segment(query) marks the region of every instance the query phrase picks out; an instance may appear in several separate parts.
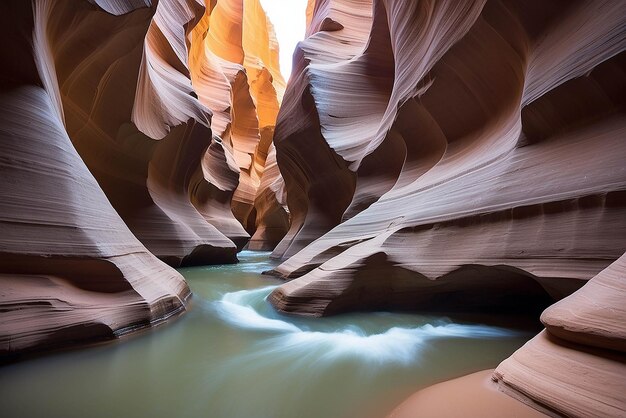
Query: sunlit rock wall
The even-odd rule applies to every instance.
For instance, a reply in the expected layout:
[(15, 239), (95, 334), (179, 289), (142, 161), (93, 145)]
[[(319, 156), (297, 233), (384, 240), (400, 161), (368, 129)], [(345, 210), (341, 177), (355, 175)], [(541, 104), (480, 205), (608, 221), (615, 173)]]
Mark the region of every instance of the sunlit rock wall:
[[(235, 262), (237, 248), (243, 247), (256, 227), (255, 201), (267, 160), (272, 181), (266, 186), (269, 190), (280, 177), (271, 150), (272, 133), (285, 84), (278, 70), (278, 49), (273, 30), (257, 1), (231, 1), (163, 0), (156, 2), (137, 0), (40, 0), (3, 3), (0, 7), (0, 29), (7, 40), (0, 48), (6, 64), (0, 68), (0, 301), (0, 353), (14, 353), (107, 339), (159, 322), (183, 310), (190, 291), (180, 275), (161, 261), (173, 266)], [(288, 223), (287, 212), (283, 210), (283, 222)]]
[[(190, 190), (200, 188), (206, 180), (201, 171), (202, 157), (211, 143), (210, 112), (195, 98), (187, 66), (188, 30), (194, 26), (203, 8), (194, 1), (170, 0), (159, 2), (158, 7), (144, 8), (117, 16), (96, 10), (88, 2), (51, 2), (46, 16), (42, 16), (46, 23), (46, 43), (58, 82), (68, 133), (79, 153), (117, 211), (140, 241), (155, 255), (173, 266), (235, 261), (236, 246), (214, 226), (208, 223), (193, 206), (190, 197)], [(221, 171), (233, 170), (223, 159), (212, 162), (221, 165)]]
[[(227, 235), (244, 244), (249, 237), (246, 232), (253, 234), (259, 228), (259, 233), (254, 240), (256, 249), (268, 240), (264, 237), (265, 214), (270, 209), (275, 192), (267, 187), (261, 187), (261, 180), (267, 164), (269, 168), (266, 181), (281, 182), (278, 170), (272, 169), (272, 160), (267, 158), (270, 151), (276, 118), (285, 87), (278, 63), (278, 46), (272, 25), (265, 15), (258, 0), (222, 0), (212, 7), (208, 7), (200, 22), (193, 31), (193, 47), (191, 53), (192, 81), (201, 102), (213, 111), (213, 131), (221, 140), (221, 144), (232, 157), (230, 164), (240, 170), (239, 181), (235, 185), (232, 201), (232, 211), (239, 222), (231, 225), (232, 233)], [(286, 232), (288, 221), (287, 212), (279, 205), (280, 218), (285, 225), (277, 238), (267, 243), (273, 248)], [(201, 203), (195, 205), (211, 223), (222, 222), (215, 219), (214, 211), (206, 211)], [(229, 213), (230, 199), (218, 199)], [(257, 196), (262, 196), (256, 205)]]

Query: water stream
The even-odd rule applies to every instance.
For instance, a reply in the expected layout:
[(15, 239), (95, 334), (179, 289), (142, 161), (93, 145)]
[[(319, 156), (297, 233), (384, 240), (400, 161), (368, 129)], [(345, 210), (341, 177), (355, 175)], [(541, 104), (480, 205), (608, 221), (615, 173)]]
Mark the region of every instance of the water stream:
[(359, 313), (319, 319), (290, 317), (276, 313), (264, 299), (280, 281), (258, 273), (273, 267), (267, 253), (243, 252), (237, 265), (180, 269), (194, 292), (190, 311), (177, 320), (153, 330), (109, 344), (40, 357), (0, 368), (0, 416), (5, 417), (155, 417), (260, 418), (383, 418), (388, 411), (418, 388), (475, 371), (494, 367), (531, 337), (531, 332), (464, 322), (455, 322), (445, 317), (395, 313)]

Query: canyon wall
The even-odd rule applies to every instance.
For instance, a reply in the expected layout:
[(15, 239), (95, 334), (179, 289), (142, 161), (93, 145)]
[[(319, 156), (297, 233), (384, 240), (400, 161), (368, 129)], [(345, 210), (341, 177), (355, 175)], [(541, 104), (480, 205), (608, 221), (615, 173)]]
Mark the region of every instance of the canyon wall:
[[(51, 348), (115, 337), (129, 331), (157, 323), (183, 310), (190, 292), (181, 275), (156, 258), (140, 243), (120, 217), (74, 147), (64, 124), (66, 115), (47, 37), (47, 17), (53, 5), (49, 3), (12, 2), (2, 6), (0, 27), (7, 42), (2, 45), (2, 54), (8, 64), (1, 67), (0, 118), (0, 197), (0, 279), (1, 291), (0, 354), (14, 353), (39, 348)], [(138, 21), (150, 22), (150, 9), (144, 9), (131, 16)], [(85, 4), (85, 9), (97, 13), (92, 6)]]
[[(265, 175), (266, 165), (272, 167), (272, 161), (268, 159), (279, 105), (284, 93), (285, 83), (279, 70), (277, 41), (271, 23), (267, 19), (258, 0), (224, 0), (207, 8), (200, 22), (194, 29), (191, 56), (192, 81), (201, 102), (213, 111), (212, 128), (229, 154), (229, 164), (239, 170), (239, 177), (226, 181), (221, 190), (235, 190), (232, 199), (232, 211), (238, 221), (231, 224), (232, 234), (240, 249), (257, 229), (257, 223), (263, 225), (266, 208), (261, 197), (257, 204), (257, 196), (268, 196), (267, 187), (261, 187), (262, 176), (275, 180), (280, 177), (279, 172), (270, 168)], [(206, 195), (214, 196), (216, 191), (209, 191), (202, 188), (194, 193), (196, 207), (210, 223), (216, 222), (216, 213), (231, 213), (231, 197), (208, 199), (212, 204), (206, 205)], [(217, 201), (223, 206), (221, 211), (214, 210)], [(207, 161), (207, 171), (215, 171), (211, 166)], [(287, 212), (284, 212), (284, 223), (288, 222)], [(282, 233), (276, 242), (287, 232), (285, 226)], [(221, 177), (220, 173), (212, 172), (212, 176)], [(265, 241), (261, 238), (254, 241)]]
[(355, 309), (482, 310), (489, 308), (522, 309), (537, 301), (538, 309), (573, 292), (626, 251), (626, 148), (625, 87), (626, 7), (620, 2), (532, 2), (500, 1), (446, 2), (377, 0), (368, 5), (361, 1), (315, 1), (307, 40), (301, 43), (295, 57), (297, 64), (277, 121), (275, 140), (278, 163), (284, 177), (292, 225), (273, 255), (286, 259), (273, 273), (292, 280), (273, 292), (271, 300), (281, 311), (320, 316)]
[(610, 1), (426, 1), (376, 0), (372, 1), (320, 0), (309, 1), (307, 38), (295, 52), (295, 66), (277, 122), (274, 140), (292, 221), (290, 230), (272, 254), (284, 262), (269, 273), (290, 280), (272, 292), (269, 301), (281, 312), (317, 316), (360, 310), (403, 310), (457, 312), (524, 312), (539, 315), (542, 309), (560, 299), (540, 316), (547, 328), (499, 366), (492, 376), (497, 388), (549, 415), (586, 416), (623, 416), (625, 412), (624, 304), (626, 232), (626, 114), (626, 3)]
[[(183, 278), (169, 266), (236, 262), (236, 251), (245, 245), (256, 228), (256, 214), (270, 209), (273, 182), (281, 182), (271, 147), (275, 119), (285, 86), (278, 68), (278, 47), (271, 25), (257, 0), (198, 1), (194, 0), (102, 0), (60, 1), (36, 0), (32, 2), (4, 2), (0, 8), (0, 29), (6, 41), (0, 48), (4, 63), (0, 71), (0, 308), (0, 354), (20, 353), (112, 338), (157, 323), (183, 311), (190, 292)], [(263, 193), (262, 178), (267, 164), (271, 175)], [(258, 190), (261, 210), (255, 210)], [(283, 223), (288, 223), (287, 212), (283, 210)]]
[(291, 280), (273, 291), (269, 301), (282, 312), (319, 316), (356, 310), (393, 309), (476, 312), (537, 311), (560, 299), (541, 315), (546, 329), (498, 367), (493, 378), (504, 391), (546, 412), (579, 416), (624, 414), (624, 253), (626, 249), (626, 116), (626, 3), (615, 1), (494, 1), (309, 0), (307, 36), (294, 53), (294, 72), (287, 87), (278, 69), (276, 37), (257, 0), (37, 0), (5, 2), (0, 6), (0, 55), (0, 315), (0, 355), (107, 340), (160, 322), (185, 310), (190, 288), (172, 266), (236, 262), (237, 249), (274, 249), (273, 256), (284, 261), (272, 274)]

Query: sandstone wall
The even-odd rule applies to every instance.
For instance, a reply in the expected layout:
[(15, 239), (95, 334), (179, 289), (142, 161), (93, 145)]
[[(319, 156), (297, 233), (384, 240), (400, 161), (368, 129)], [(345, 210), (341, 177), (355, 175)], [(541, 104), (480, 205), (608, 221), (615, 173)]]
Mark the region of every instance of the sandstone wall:
[(493, 1), (459, 2), (378, 0), (369, 6), (357, 1), (316, 1), (308, 36), (296, 53), (298, 65), (279, 115), (275, 139), (278, 163), (284, 176), (292, 222), (290, 231), (273, 253), (287, 260), (273, 272), (291, 281), (274, 292), (271, 300), (282, 311), (321, 316), (347, 310), (384, 308), (477, 310), (538, 302), (538, 307), (571, 293), (626, 251), (626, 197), (624, 92), (625, 84), (626, 9), (621, 2), (535, 2)]
[[(182, 276), (162, 262), (172, 266), (237, 262), (236, 251), (245, 245), (256, 228), (253, 208), (272, 141), (273, 125), (285, 85), (278, 70), (278, 49), (272, 27), (257, 1), (220, 1), (174, 0), (58, 1), (38, 0), (31, 2), (4, 2), (0, 8), (0, 30), (7, 41), (0, 48), (5, 63), (0, 70), (0, 308), (0, 351), (4, 354), (71, 345), (110, 338), (156, 323), (184, 310), (190, 292)], [(274, 180), (280, 177), (274, 161), (271, 173)], [(212, 14), (217, 14), (214, 25), (209, 24)]]

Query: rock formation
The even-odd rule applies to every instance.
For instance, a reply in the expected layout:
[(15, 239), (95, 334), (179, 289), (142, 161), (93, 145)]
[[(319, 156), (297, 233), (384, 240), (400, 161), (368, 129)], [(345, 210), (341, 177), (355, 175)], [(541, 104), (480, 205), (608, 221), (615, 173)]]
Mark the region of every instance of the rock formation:
[(547, 328), (498, 366), (493, 377), (505, 391), (517, 398), (543, 409), (567, 416), (593, 416), (618, 417), (626, 415), (626, 378), (626, 311), (624, 302), (626, 295), (626, 253), (575, 293), (548, 308), (540, 317)]
[[(626, 116), (626, 3), (609, 1), (553, 2), (501, 0), (468, 2), (375, 0), (371, 3), (345, 0), (310, 1), (308, 36), (295, 53), (296, 66), (279, 115), (274, 139), (292, 221), (290, 230), (273, 254), (286, 261), (271, 272), (289, 281), (272, 292), (270, 300), (280, 312), (317, 316), (367, 309), (406, 309), (426, 311), (537, 311), (560, 299), (541, 316), (546, 329), (498, 367), (488, 392), (475, 388), (480, 395), (502, 400), (495, 387), (545, 413), (572, 416), (623, 416), (625, 412), (624, 304), (626, 232)], [(467, 383), (450, 383), (426, 393), (439, 393)], [(424, 407), (424, 396), (417, 403)]]
[(0, 354), (68, 345), (109, 338), (159, 322), (185, 309), (185, 301), (190, 293), (183, 277), (154, 257), (134, 236), (116, 212), (72, 144), (63, 123), (63, 106), (45, 39), (45, 20), (40, 20), (48, 11), (44, 2), (35, 3), (34, 13), (29, 2), (11, 2), (2, 6), (0, 28), (4, 33), (17, 24), (21, 30), (1, 34), (14, 42), (3, 43), (1, 52), (9, 64), (1, 67), (0, 116), (0, 229)]
[[(46, 2), (46, 14), (36, 18), (46, 25), (44, 38), (58, 82), (68, 133), (77, 150), (117, 211), (131, 230), (152, 253), (172, 265), (235, 261), (236, 246), (202, 217), (190, 202), (189, 189), (200, 187), (196, 183), (205, 181), (200, 170), (202, 155), (211, 143), (210, 114), (192, 94), (193, 90), (187, 67), (186, 27), (193, 26), (197, 13), (202, 10), (195, 2), (171, 1), (149, 8), (144, 7), (116, 16), (94, 9), (87, 1), (70, 5), (66, 2)], [(230, 169), (222, 159), (222, 170)]]
[[(0, 8), (0, 28), (7, 41), (0, 48), (5, 63), (0, 70), (0, 245), (0, 353), (16, 353), (108, 339), (164, 320), (184, 310), (190, 291), (182, 277), (162, 261), (174, 266), (235, 262), (237, 248), (244, 246), (250, 236), (235, 216), (255, 229), (253, 206), (267, 159), (272, 180), (278, 176), (275, 160), (268, 159), (276, 115), (285, 85), (278, 71), (277, 44), (270, 24), (257, 1), (207, 1), (206, 6), (197, 0), (103, 0), (59, 1), (37, 0), (30, 2), (4, 2)], [(238, 31), (237, 45), (215, 46)], [(232, 28), (218, 11), (229, 11)], [(233, 51), (247, 51), (243, 56), (234, 58)], [(210, 25), (212, 11), (220, 16)]]
[(270, 300), (281, 311), (320, 316), (355, 309), (481, 310), (495, 308), (539, 308), (574, 291), (626, 251), (626, 173), (624, 167), (626, 120), (624, 113), (625, 88), (626, 6), (620, 2), (549, 2), (485, 1), (460, 2), (376, 0), (373, 5), (342, 0), (316, 1), (307, 38), (296, 53), (297, 64), (280, 112), (275, 137), (278, 164), (284, 177), (292, 222), (290, 231), (274, 252), (277, 257), (289, 258), (273, 272), (292, 281), (275, 290)]
[(285, 185), (279, 169), (276, 158), (276, 150), (272, 141), (269, 147), (268, 153), (265, 162), (265, 167), (254, 204), (254, 209), (257, 215), (256, 220), (256, 230), (254, 234), (251, 238), (248, 247), (251, 250), (273, 250), (287, 233), (290, 225), (290, 213), (287, 205)]
[[(231, 234), (225, 234), (244, 245), (249, 237), (241, 226), (251, 233), (255, 233), (257, 220), (255, 202), (265, 168), (267, 156), (271, 145), (278, 108), (284, 92), (285, 84), (278, 67), (278, 47), (271, 23), (267, 19), (258, 0), (221, 0), (213, 9), (207, 8), (204, 16), (193, 32), (194, 41), (191, 56), (192, 80), (201, 102), (213, 111), (212, 128), (231, 157), (229, 164), (240, 171), (240, 179), (231, 179), (230, 186), (224, 186), (221, 190), (234, 190), (232, 209), (239, 222), (230, 222)], [(196, 204), (197, 209), (204, 214), (206, 219), (224, 231), (226, 226), (220, 227), (215, 222), (215, 213), (230, 213), (230, 197), (226, 196), (222, 199), (211, 199), (222, 203), (222, 211), (206, 210), (202, 204)], [(285, 234), (285, 230), (276, 242)]]
[(429, 311), (539, 310), (558, 300), (540, 317), (547, 328), (495, 369), (492, 385), (549, 414), (624, 416), (625, 360), (626, 141), (626, 3), (618, 1), (510, 0), (309, 0), (307, 37), (294, 52), (294, 72), (287, 87), (278, 69), (276, 36), (257, 0), (36, 0), (4, 2), (0, 7), (0, 55), (0, 315), (0, 355), (106, 340), (162, 321), (184, 310), (190, 291), (182, 277), (169, 266), (235, 262), (238, 248), (274, 249), (273, 256), (285, 260), (273, 273), (290, 280), (271, 294), (270, 301), (283, 312), (318, 316), (363, 309), (405, 309)]

